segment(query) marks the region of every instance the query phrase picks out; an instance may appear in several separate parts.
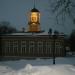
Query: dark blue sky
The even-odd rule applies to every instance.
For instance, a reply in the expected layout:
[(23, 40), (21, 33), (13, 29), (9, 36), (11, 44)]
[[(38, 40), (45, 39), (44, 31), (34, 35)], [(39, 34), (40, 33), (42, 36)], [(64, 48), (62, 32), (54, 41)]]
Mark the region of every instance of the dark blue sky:
[[(28, 24), (27, 26), (28, 20), (28, 14), (33, 7), (34, 3), (33, 0), (0, 0), (0, 21), (8, 21), (14, 26), (18, 29), (21, 30), (22, 27), (25, 27), (27, 29)], [(52, 8), (50, 7), (49, 6), (49, 0), (36, 0), (36, 4), (35, 2), (36, 6), (36, 8), (40, 11), (41, 15), (41, 28), (47, 31), (48, 31), (49, 28), (52, 28), (54, 31), (55, 29), (62, 32), (68, 33), (72, 32), (70, 31), (75, 28), (75, 25), (72, 24), (71, 19), (67, 19), (70, 17), (65, 18), (68, 20), (66, 20), (66, 24), (64, 25), (63, 26), (60, 22), (60, 25), (57, 25), (55, 19), (54, 18), (54, 14), (51, 14), (53, 13), (49, 10), (47, 10)], [(61, 20), (60, 21), (61, 23)]]

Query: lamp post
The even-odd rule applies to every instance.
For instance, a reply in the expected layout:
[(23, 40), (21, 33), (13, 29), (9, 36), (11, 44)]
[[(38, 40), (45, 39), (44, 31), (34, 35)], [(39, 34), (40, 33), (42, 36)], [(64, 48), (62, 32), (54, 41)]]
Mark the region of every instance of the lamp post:
[(55, 64), (55, 41), (56, 37), (55, 39), (56, 35), (54, 33), (53, 38), (53, 49), (52, 54), (53, 60), (53, 64)]
[(57, 38), (58, 34), (58, 32), (56, 31), (54, 31), (54, 35), (52, 36), (52, 32), (52, 30), (50, 28), (48, 33), (49, 35), (49, 39), (51, 37), (51, 35), (53, 39), (53, 47), (52, 54), (53, 60), (53, 64), (55, 64), (55, 56), (56, 58), (55, 53), (55, 42)]
[(57, 37), (58, 34), (55, 30), (53, 37), (53, 50), (52, 54), (53, 58), (53, 64), (55, 64), (55, 60), (56, 54), (55, 56), (55, 51), (56, 47), (55, 49), (55, 44)]

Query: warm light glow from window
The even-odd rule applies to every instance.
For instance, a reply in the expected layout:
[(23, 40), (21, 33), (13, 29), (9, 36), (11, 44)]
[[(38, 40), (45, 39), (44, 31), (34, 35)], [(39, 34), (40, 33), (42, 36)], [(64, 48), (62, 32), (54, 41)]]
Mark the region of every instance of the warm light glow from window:
[(38, 13), (37, 12), (33, 12), (32, 14), (31, 12), (31, 21), (33, 22), (37, 22), (38, 18)]

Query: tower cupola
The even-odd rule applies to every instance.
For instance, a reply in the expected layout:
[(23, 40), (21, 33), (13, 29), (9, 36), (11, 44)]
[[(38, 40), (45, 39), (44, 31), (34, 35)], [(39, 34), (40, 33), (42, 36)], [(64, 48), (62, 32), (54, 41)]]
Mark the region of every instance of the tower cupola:
[(28, 31), (31, 32), (40, 32), (40, 11), (39, 10), (35, 8), (35, 1), (34, 4), (34, 8), (31, 9), (29, 15), (28, 19), (29, 17), (28, 26)]

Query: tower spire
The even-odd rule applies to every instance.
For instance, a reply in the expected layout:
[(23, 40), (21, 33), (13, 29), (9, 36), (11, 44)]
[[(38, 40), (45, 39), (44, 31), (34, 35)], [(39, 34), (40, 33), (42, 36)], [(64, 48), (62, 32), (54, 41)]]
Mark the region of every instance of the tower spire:
[(34, 9), (35, 7), (35, 0), (34, 1)]

